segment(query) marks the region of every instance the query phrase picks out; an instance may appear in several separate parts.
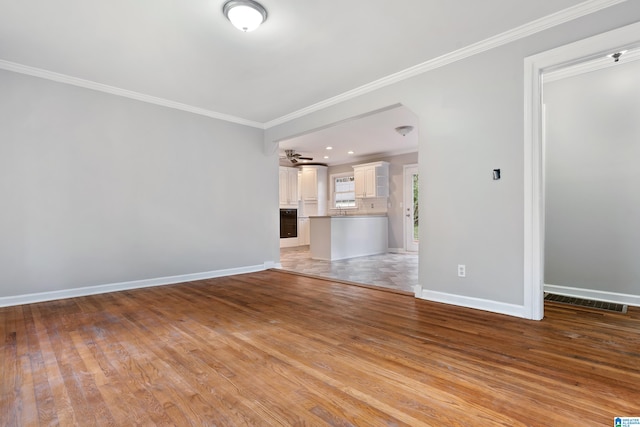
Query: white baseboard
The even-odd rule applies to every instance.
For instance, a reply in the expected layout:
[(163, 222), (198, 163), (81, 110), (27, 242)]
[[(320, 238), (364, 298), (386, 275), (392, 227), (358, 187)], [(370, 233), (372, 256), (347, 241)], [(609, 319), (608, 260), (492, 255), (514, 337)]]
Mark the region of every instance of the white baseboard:
[(416, 255), (419, 253), (416, 251), (407, 251), (406, 249), (402, 248), (388, 248), (388, 253), (405, 254), (412, 254)]
[(205, 272), (149, 279), (108, 284), (46, 292), (26, 294), (14, 296), (0, 297), (0, 307), (13, 306), (69, 298), (142, 288), (167, 285), (226, 276), (262, 271), (270, 268), (274, 268), (277, 264), (273, 260), (260, 265), (249, 266)]
[(422, 293), (423, 289), (422, 289), (421, 285), (417, 284), (419, 285), (414, 285), (413, 288), (414, 294), (416, 298), (422, 298)]
[(417, 285), (415, 289), (416, 298), (470, 308), (482, 310), (490, 312), (508, 315), (524, 318), (529, 318), (524, 306), (477, 298), (458, 295), (420, 289)]
[(296, 237), (294, 238), (281, 238), (280, 241), (280, 248), (284, 248), (293, 247), (299, 246), (298, 242), (299, 242), (298, 238)]
[(544, 291), (550, 293), (578, 298), (603, 301), (634, 306), (640, 306), (640, 295), (635, 295), (596, 290), (586, 289), (546, 284), (544, 286)]
[(281, 264), (279, 262), (277, 263), (273, 261), (269, 261), (264, 263), (264, 269), (281, 268)]

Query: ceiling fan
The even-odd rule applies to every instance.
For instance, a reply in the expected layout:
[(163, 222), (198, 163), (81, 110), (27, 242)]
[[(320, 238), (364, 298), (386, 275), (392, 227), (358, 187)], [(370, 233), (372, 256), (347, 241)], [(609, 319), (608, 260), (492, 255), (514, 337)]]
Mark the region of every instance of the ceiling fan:
[(303, 156), (300, 154), (295, 152), (295, 150), (291, 149), (286, 149), (285, 152), (285, 157), (281, 157), (282, 159), (286, 159), (290, 161), (290, 162), (294, 164), (299, 162), (301, 160), (313, 161), (313, 157), (307, 157)]

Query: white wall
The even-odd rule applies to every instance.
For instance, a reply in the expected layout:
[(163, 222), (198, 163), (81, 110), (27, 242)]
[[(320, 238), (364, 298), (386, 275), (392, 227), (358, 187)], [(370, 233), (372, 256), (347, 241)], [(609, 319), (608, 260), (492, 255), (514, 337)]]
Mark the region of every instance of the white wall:
[[(640, 2), (625, 2), (409, 79), (371, 92), (267, 130), (265, 140), (266, 144), (401, 102), (419, 117), (420, 143), (419, 151), (421, 224), (420, 231), (419, 280), (424, 297), (518, 315), (524, 315), (524, 165), (523, 137), (524, 131), (524, 58), (572, 42), (640, 20)], [(457, 278), (456, 264), (467, 264), (467, 278)], [(493, 168), (502, 168), (502, 180), (492, 181)]]
[(545, 84), (544, 94), (547, 116), (546, 162), (545, 227), (545, 283), (550, 285), (636, 295), (640, 295), (640, 196), (640, 60), (629, 63), (620, 62), (616, 66)]
[(29, 294), (262, 265), (266, 262), (278, 260), (277, 234), (277, 156), (265, 156), (262, 141), (264, 131), (68, 85), (0, 70), (0, 298)]

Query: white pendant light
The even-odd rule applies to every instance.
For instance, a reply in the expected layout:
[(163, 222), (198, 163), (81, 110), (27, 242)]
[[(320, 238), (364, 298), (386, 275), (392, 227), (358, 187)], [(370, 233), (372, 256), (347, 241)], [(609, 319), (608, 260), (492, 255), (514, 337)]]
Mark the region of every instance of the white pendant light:
[(234, 26), (242, 31), (247, 32), (253, 31), (261, 25), (267, 18), (267, 12), (265, 8), (254, 0), (230, 0), (224, 4), (223, 9), (224, 14)]

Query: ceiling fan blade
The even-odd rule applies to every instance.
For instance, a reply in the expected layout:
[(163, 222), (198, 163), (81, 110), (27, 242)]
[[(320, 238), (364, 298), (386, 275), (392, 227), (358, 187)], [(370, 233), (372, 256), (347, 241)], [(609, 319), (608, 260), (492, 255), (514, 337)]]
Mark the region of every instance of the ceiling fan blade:
[(310, 157), (297, 156), (298, 159), (301, 160), (306, 160), (310, 161), (314, 159)]

